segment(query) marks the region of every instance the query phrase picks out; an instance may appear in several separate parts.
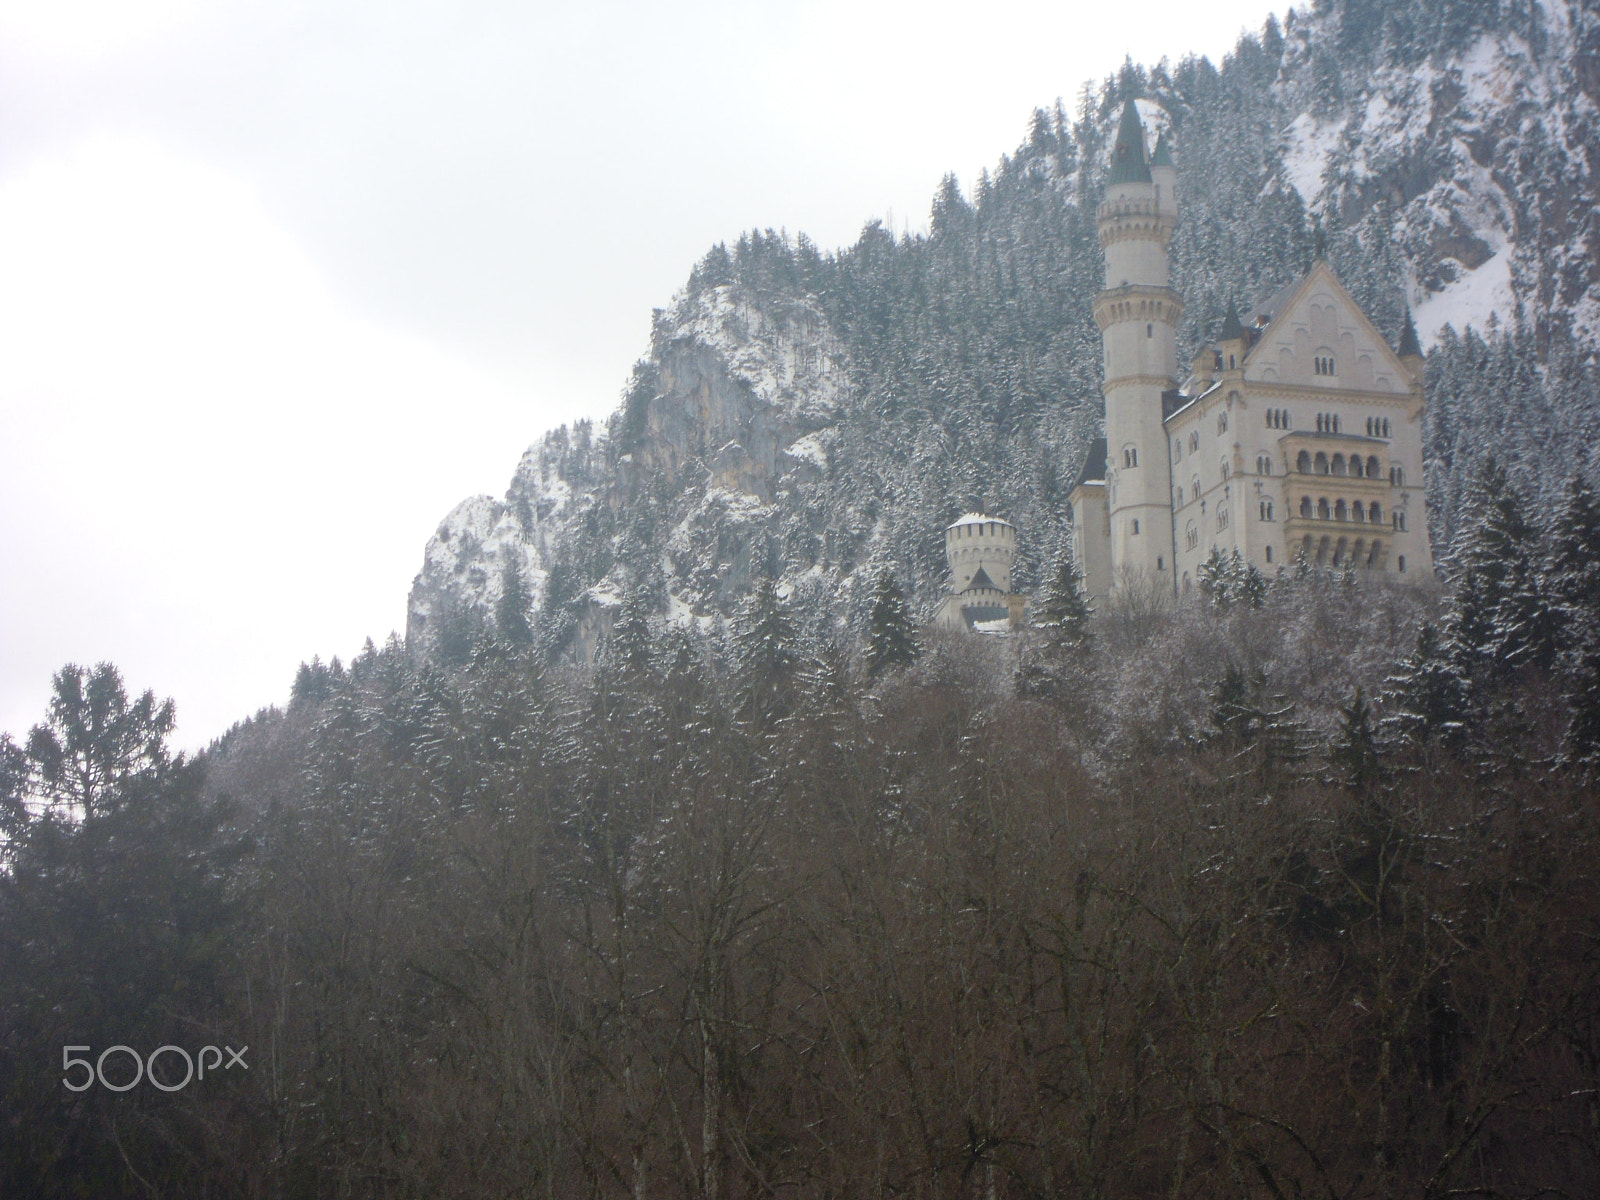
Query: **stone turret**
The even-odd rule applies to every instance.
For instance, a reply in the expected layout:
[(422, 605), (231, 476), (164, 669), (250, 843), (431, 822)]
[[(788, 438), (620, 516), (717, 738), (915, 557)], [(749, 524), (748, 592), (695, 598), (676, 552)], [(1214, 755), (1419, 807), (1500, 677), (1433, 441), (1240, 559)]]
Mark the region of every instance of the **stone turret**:
[(1008, 521), (972, 511), (947, 527), (945, 533), (946, 553), (951, 573), (950, 594), (935, 617), (935, 624), (970, 628), (988, 625), (996, 632), (995, 622), (1021, 623), (1026, 599), (1011, 593), (1011, 571), (1016, 553), (1016, 529)]
[(1170, 462), (1163, 423), (1163, 394), (1176, 386), (1176, 328), (1182, 314), (1182, 301), (1169, 286), (1167, 251), (1176, 222), (1175, 165), (1165, 139), (1158, 143), (1157, 162), (1147, 158), (1145, 132), (1134, 100), (1124, 106), (1112, 154), (1104, 201), (1098, 212), (1099, 239), (1105, 254), (1105, 288), (1096, 299), (1094, 313), (1104, 345), (1107, 464), (1105, 484), (1108, 507), (1112, 591), (1139, 578), (1171, 588), (1173, 557)]

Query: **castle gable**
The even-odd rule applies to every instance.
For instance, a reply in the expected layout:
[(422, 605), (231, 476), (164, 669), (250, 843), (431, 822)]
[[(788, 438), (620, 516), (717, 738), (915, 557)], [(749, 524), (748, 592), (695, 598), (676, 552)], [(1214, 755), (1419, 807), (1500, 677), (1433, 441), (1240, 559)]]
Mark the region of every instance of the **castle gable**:
[(1245, 361), (1246, 378), (1256, 382), (1403, 394), (1409, 391), (1409, 378), (1393, 351), (1326, 264), (1319, 262), (1299, 285), (1280, 293), (1274, 300), (1281, 303), (1282, 311), (1261, 313), (1266, 321)]

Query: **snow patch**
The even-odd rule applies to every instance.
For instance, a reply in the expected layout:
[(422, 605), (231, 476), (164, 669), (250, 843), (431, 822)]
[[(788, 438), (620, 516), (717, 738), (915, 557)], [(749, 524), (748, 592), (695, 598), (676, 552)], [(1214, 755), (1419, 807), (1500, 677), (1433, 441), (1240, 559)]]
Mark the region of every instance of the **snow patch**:
[(817, 432), (800, 438), (786, 448), (785, 453), (793, 459), (813, 466), (820, 471), (827, 471), (829, 460), (828, 450), (822, 435)]
[(1284, 131), (1285, 143), (1283, 167), (1285, 177), (1309, 208), (1322, 191), (1324, 173), (1329, 156), (1338, 145), (1342, 134), (1342, 127), (1335, 123), (1321, 124), (1308, 112), (1297, 117)]
[(1483, 330), (1492, 314), (1504, 323), (1514, 313), (1516, 301), (1511, 279), (1511, 254), (1503, 244), (1492, 257), (1475, 270), (1468, 271), (1441, 291), (1427, 296), (1414, 305), (1413, 316), (1424, 350), (1429, 349), (1437, 342), (1440, 329), (1447, 323), (1459, 332), (1471, 325)]

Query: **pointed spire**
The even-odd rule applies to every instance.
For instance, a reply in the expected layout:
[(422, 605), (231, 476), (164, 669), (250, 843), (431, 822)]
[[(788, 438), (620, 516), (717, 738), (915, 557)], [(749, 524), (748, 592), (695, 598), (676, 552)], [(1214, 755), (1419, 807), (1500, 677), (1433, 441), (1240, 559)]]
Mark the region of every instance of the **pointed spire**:
[(1244, 336), (1244, 330), (1240, 319), (1232, 302), (1230, 300), (1219, 336), (1219, 341), (1242, 340)]
[(1151, 183), (1151, 177), (1147, 160), (1143, 128), (1134, 99), (1130, 97), (1125, 103), (1112, 156), (1111, 170), (1107, 180), (1107, 186), (1123, 183)]
[(1165, 132), (1158, 137), (1157, 145), (1150, 161), (1151, 168), (1176, 168)]
[(1410, 310), (1408, 307), (1404, 328), (1399, 342), (1398, 355), (1403, 359), (1409, 357), (1422, 357), (1423, 354)]

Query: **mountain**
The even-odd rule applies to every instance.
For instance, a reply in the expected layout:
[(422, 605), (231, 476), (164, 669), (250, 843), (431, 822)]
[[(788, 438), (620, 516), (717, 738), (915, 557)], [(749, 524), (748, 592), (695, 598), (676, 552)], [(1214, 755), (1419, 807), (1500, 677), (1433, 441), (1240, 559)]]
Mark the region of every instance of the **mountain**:
[(1537, 501), (1550, 501), (1574, 472), (1600, 473), (1600, 207), (1600, 15), (1588, 1), (1323, 0), (1241, 41), (1219, 66), (1197, 57), (1149, 68), (1134, 65), (1033, 117), (1027, 140), (964, 196), (952, 177), (934, 198), (928, 234), (898, 238), (871, 222), (853, 247), (826, 254), (804, 239), (754, 232), (706, 254), (670, 307), (656, 312), (650, 347), (607, 426), (558, 429), (525, 452), (503, 500), (474, 496), (450, 512), (430, 541), (410, 598), (407, 643), (427, 656), (461, 657), (483, 627), (538, 641), (552, 656), (588, 656), (630, 599), (676, 622), (716, 623), (768, 576), (814, 634), (861, 627), (877, 569), (892, 567), (917, 610), (929, 612), (945, 586), (941, 529), (960, 512), (982, 507), (1010, 518), (1022, 532), (1014, 586), (1034, 590), (1066, 548), (1066, 493), (1100, 421), (1101, 344), (1089, 310), (1102, 270), (1094, 220), (1116, 111), (1133, 94), (1152, 134), (1169, 130), (1179, 161), (1180, 223), (1172, 246), (1173, 284), (1187, 299), (1180, 362), (1229, 306), (1271, 294), (1325, 255), (1384, 333), (1396, 341), (1410, 306), (1429, 352), (1429, 502), (1439, 559), (1448, 563), (1464, 486), (1485, 453), (1494, 453)]

